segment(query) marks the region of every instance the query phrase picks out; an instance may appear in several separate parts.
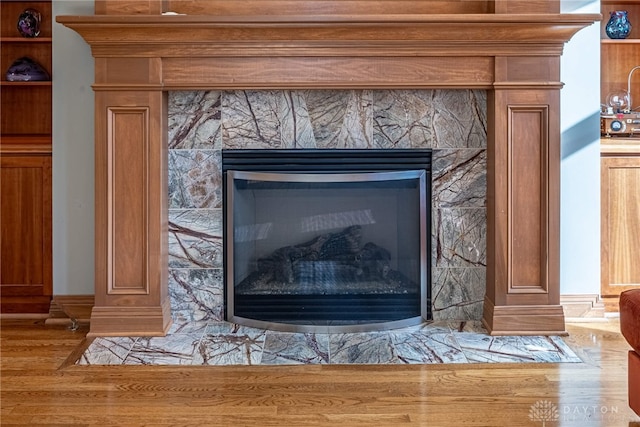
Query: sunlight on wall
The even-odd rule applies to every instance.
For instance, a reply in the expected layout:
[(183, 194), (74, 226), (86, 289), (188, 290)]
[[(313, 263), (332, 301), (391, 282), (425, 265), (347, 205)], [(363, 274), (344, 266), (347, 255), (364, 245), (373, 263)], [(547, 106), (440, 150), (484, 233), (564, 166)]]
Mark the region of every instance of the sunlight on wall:
[[(561, 191), (561, 294), (599, 294), (600, 290), (600, 156), (599, 152), (600, 64), (600, 23), (598, 22), (576, 34), (565, 47), (561, 63), (561, 80), (566, 84), (561, 93), (561, 130), (562, 134)], [(600, 13), (600, 1), (589, 1), (563, 0), (562, 13)]]

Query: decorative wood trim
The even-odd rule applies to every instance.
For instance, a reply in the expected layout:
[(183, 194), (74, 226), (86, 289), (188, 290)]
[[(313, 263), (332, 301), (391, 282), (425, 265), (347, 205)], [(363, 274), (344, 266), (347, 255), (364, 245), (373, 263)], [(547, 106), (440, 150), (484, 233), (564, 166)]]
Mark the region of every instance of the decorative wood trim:
[[(191, 15), (158, 16), (150, 0), (107, 1), (99, 5), (95, 16), (57, 16), (57, 21), (77, 31), (91, 46), (96, 62), (96, 305), (93, 311), (91, 335), (157, 335), (165, 332), (170, 318), (167, 299), (166, 164), (166, 90), (200, 89), (463, 88), (488, 89), (488, 256), (485, 322), (492, 333), (564, 333), (564, 320), (559, 302), (559, 200), (560, 133), (559, 120), (560, 58), (564, 44), (578, 31), (602, 17), (598, 14), (559, 14), (558, 1), (508, 0), (481, 4), (488, 13), (443, 13), (464, 10), (461, 2), (437, 2), (434, 14), (425, 13), (424, 2), (403, 2), (398, 13), (388, 14), (389, 1), (371, 0), (366, 7), (350, 10), (358, 2), (298, 0), (294, 14), (283, 6), (288, 2), (271, 0), (237, 2), (216, 0), (214, 4), (195, 0), (184, 4)], [(136, 226), (133, 235), (143, 238), (148, 233), (148, 251), (141, 254), (148, 266), (149, 295), (115, 294), (107, 286), (107, 271), (127, 269), (108, 258), (107, 242), (120, 230), (106, 228), (110, 199), (123, 191), (124, 182), (110, 188), (112, 181), (106, 159), (110, 122), (104, 111), (115, 108), (149, 109), (149, 142), (146, 149), (138, 147), (126, 161), (149, 165), (147, 194), (136, 197), (133, 191), (126, 196), (132, 204), (147, 203), (144, 227)], [(525, 170), (538, 187), (534, 200), (509, 196), (509, 186), (517, 172), (507, 169), (510, 148), (522, 137), (529, 153), (536, 154), (539, 166)], [(514, 240), (507, 240), (509, 231), (525, 229), (534, 224), (534, 231), (526, 235), (530, 247), (535, 247), (535, 275), (526, 270), (521, 277), (509, 270), (527, 254), (512, 254)], [(509, 108), (521, 115), (533, 108), (537, 118), (534, 138), (527, 134), (532, 127), (523, 120), (511, 121)], [(514, 208), (521, 200), (534, 210)], [(327, 13), (308, 13), (322, 6)], [(207, 15), (193, 15), (196, 10), (207, 10)], [(142, 286), (139, 273), (133, 287)], [(518, 157), (515, 166), (527, 163)], [(126, 141), (124, 133), (117, 138)]]
[(148, 275), (148, 210), (147, 206), (149, 183), (149, 109), (145, 107), (108, 107), (107, 112), (107, 134), (109, 151), (107, 155), (108, 175), (107, 193), (109, 197), (108, 203), (107, 224), (109, 238), (107, 252), (107, 291), (108, 295), (127, 294), (149, 294)]
[[(508, 236), (508, 293), (514, 294), (523, 293), (548, 293), (547, 267), (546, 262), (548, 250), (548, 212), (547, 199), (549, 194), (548, 175), (548, 149), (549, 111), (548, 105), (508, 105), (508, 192), (509, 225)], [(529, 218), (526, 223), (514, 221), (523, 218)], [(540, 212), (533, 216), (532, 212)]]
[(159, 85), (155, 84), (118, 84), (111, 83), (107, 84), (96, 84), (92, 85), (93, 90), (97, 92), (102, 91), (121, 91), (144, 92), (142, 91), (156, 92), (164, 90), (167, 90), (166, 86)]

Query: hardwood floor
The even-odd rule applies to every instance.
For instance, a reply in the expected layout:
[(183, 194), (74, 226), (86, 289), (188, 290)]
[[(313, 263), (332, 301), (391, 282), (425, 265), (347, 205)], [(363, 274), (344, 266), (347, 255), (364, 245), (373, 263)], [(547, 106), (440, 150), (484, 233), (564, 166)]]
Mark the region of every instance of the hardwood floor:
[(434, 426), (640, 426), (640, 419), (628, 408), (626, 367), (628, 346), (620, 334), (618, 322), (570, 324), (566, 341), (586, 363), (555, 364), (367, 365), (343, 365), (227, 367), (74, 366), (72, 362), (81, 350), (86, 328), (73, 332), (62, 326), (45, 326), (42, 320), (1, 320), (1, 425), (56, 426), (322, 426), (392, 426), (409, 425)]

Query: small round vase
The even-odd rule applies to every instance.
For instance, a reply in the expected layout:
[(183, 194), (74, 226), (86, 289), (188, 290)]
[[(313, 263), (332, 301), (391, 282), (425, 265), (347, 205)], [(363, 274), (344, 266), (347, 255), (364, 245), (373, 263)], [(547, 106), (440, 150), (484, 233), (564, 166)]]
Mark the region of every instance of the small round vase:
[(41, 16), (40, 12), (35, 9), (30, 8), (24, 10), (19, 16), (17, 24), (17, 28), (20, 34), (24, 37), (28, 38), (32, 38), (37, 37), (40, 33), (40, 28)]
[(605, 30), (608, 37), (612, 39), (624, 39), (628, 37), (631, 31), (631, 24), (628, 19), (627, 15), (627, 11), (618, 10), (610, 12), (610, 18), (606, 25)]

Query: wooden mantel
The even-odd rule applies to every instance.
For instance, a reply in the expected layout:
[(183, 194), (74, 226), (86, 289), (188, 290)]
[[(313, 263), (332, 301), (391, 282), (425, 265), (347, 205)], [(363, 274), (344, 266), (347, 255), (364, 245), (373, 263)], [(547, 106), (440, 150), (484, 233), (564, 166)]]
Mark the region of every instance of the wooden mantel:
[[(411, 88), (476, 88), (488, 90), (487, 193), (487, 284), (483, 320), (491, 334), (562, 334), (565, 330), (563, 310), (559, 303), (560, 81), (560, 58), (564, 44), (579, 30), (601, 18), (596, 14), (559, 14), (558, 2), (529, 0), (418, 2), (381, 0), (331, 0), (317, 1), (255, 0), (251, 1), (205, 0), (159, 1), (151, 0), (109, 0), (96, 2), (96, 16), (58, 16), (57, 21), (75, 30), (90, 44), (95, 61), (96, 243), (95, 306), (92, 312), (90, 335), (165, 335), (171, 322), (167, 283), (167, 91), (188, 89)], [(185, 15), (160, 15), (168, 9)]]

